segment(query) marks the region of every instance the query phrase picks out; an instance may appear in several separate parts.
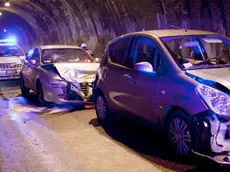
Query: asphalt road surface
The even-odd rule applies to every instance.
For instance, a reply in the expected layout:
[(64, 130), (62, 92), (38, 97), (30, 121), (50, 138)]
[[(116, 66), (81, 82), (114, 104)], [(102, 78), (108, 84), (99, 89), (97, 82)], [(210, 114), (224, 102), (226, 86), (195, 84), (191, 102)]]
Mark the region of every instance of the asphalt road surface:
[(39, 107), (37, 103), (36, 96), (32, 94), (26, 99), (21, 96), (18, 79), (13, 81), (0, 81), (0, 171), (7, 172), (89, 172), (135, 172), (186, 171), (220, 171), (220, 169), (214, 169), (210, 161), (200, 161), (202, 166), (195, 163), (176, 161), (174, 157), (168, 153), (166, 141), (162, 135), (135, 123), (122, 119), (118, 121), (115, 127), (108, 129), (104, 129), (98, 124), (94, 109), (83, 110), (73, 106), (58, 106), (51, 108)]

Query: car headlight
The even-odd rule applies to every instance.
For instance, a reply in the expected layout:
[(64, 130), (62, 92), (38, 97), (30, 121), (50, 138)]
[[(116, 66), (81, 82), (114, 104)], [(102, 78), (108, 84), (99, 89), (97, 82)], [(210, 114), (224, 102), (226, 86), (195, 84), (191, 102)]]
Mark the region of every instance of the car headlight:
[(201, 84), (197, 86), (197, 91), (201, 97), (202, 97), (204, 101), (211, 110), (217, 114), (224, 116), (230, 116), (230, 96), (216, 89), (205, 85)]

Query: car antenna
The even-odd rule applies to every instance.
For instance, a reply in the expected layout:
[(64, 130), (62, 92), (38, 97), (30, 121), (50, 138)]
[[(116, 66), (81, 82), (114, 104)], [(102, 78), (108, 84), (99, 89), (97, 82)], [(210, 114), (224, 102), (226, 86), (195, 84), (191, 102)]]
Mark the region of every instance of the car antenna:
[(186, 33), (188, 30), (183, 28), (172, 25), (170, 25), (171, 28), (176, 29), (180, 29), (185, 30)]

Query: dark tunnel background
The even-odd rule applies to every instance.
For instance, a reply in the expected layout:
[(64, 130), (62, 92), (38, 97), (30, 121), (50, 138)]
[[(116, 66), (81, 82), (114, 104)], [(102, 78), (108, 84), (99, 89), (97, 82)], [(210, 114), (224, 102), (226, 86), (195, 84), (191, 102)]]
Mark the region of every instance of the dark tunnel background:
[(44, 44), (77, 44), (85, 42), (91, 50), (96, 50), (96, 53), (103, 51), (105, 44), (114, 37), (128, 32), (155, 29), (171, 29), (170, 25), (190, 29), (198, 29), (214, 31), (228, 36), (230, 20), (230, 0), (10, 0), (11, 7), (4, 7), (5, 0), (0, 0), (0, 10), (3, 14), (0, 18), (0, 38), (6, 36), (3, 30), (6, 29), (12, 34), (16, 34), (18, 38), (19, 43), (26, 52), (32, 46)]

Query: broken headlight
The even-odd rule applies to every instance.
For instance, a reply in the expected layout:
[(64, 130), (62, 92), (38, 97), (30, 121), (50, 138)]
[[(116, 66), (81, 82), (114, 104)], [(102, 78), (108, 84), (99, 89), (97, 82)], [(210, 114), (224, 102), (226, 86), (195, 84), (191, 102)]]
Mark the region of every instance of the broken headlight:
[(211, 110), (217, 114), (224, 116), (230, 116), (230, 96), (216, 89), (206, 85), (201, 84), (197, 86), (197, 91), (202, 98), (206, 104)]

